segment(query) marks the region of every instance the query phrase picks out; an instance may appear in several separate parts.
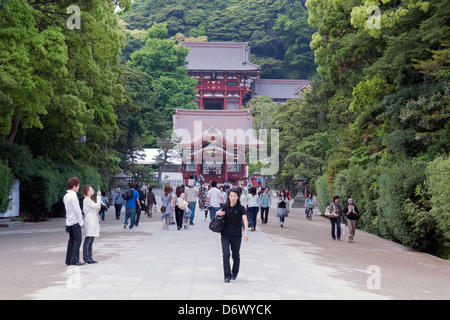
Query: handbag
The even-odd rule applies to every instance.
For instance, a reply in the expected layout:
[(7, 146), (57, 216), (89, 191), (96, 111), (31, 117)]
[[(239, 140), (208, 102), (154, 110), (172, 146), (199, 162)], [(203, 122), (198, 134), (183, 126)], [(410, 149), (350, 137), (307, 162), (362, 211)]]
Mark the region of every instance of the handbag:
[(166, 206), (161, 206), (160, 210), (162, 214), (165, 213), (166, 209), (166, 208), (168, 205), (172, 197), (168, 197), (167, 204)]
[(223, 216), (217, 216), (210, 222), (209, 227), (209, 229), (214, 232), (221, 233), (223, 230), (225, 226), (225, 220)]
[(184, 200), (182, 198), (178, 198), (177, 201), (177, 205), (179, 209), (184, 211), (185, 210), (186, 210), (188, 203)]

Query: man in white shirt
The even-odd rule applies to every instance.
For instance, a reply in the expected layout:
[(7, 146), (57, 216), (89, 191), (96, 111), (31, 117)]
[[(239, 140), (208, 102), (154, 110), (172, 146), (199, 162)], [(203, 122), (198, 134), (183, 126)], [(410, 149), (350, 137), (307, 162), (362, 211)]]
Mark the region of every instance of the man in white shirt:
[(207, 196), (207, 205), (210, 209), (210, 217), (212, 221), (215, 218), (216, 212), (220, 210), (220, 204), (225, 201), (227, 200), (223, 198), (221, 192), (217, 187), (217, 182), (213, 180), (211, 183), (212, 188), (208, 191)]
[(79, 261), (79, 251), (82, 240), (82, 233), (81, 228), (84, 223), (82, 216), (82, 212), (80, 206), (77, 194), (79, 190), (80, 186), (80, 180), (75, 177), (68, 180), (68, 189), (66, 194), (63, 199), (65, 207), (66, 213), (66, 230), (69, 234), (69, 239), (67, 248), (66, 259), (66, 265), (82, 265), (85, 264)]

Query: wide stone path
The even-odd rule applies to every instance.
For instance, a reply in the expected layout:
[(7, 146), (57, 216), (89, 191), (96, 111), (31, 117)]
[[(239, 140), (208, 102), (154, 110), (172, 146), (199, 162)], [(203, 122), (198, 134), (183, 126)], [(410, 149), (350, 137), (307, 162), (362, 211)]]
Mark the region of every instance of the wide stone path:
[(57, 218), (44, 222), (17, 227), (0, 229), (0, 253), (2, 268), (0, 275), (0, 299), (88, 299), (215, 300), (346, 299), (450, 299), (450, 262), (422, 253), (413, 251), (402, 246), (358, 230), (353, 244), (331, 240), (329, 222), (322, 217), (314, 216), (313, 221), (306, 221), (302, 209), (294, 209), (286, 220), (285, 228), (280, 228), (275, 215), (276, 209), (271, 208), (268, 226), (262, 226), (259, 222), (256, 232), (250, 232), (250, 240), (242, 242), (240, 272), (237, 280), (224, 284), (220, 235), (212, 232), (208, 228), (209, 219), (205, 220), (202, 212), (196, 212), (195, 225), (188, 230), (177, 230), (173, 224), (169, 230), (163, 230), (158, 214), (149, 219), (143, 214), (139, 227), (132, 230), (123, 230), (122, 220), (115, 220), (112, 208), (102, 223), (101, 236), (94, 241), (94, 257), (99, 263), (77, 267), (64, 265), (65, 254), (68, 236), (64, 231), (64, 218)]
[[(251, 234), (248, 242), (243, 242), (241, 249), (241, 271), (237, 279), (229, 284), (224, 283), (223, 278), (220, 236), (208, 230), (208, 222), (198, 218), (197, 223), (188, 230), (178, 230), (173, 225), (167, 230), (163, 230), (160, 221), (150, 222), (144, 216), (138, 232), (149, 233), (138, 237), (143, 237), (138, 244), (130, 248), (125, 245), (117, 253), (116, 257), (102, 261), (97, 264), (65, 268), (66, 277), (32, 294), (30, 298), (43, 299), (187, 299), (338, 299), (345, 297), (349, 299), (381, 299), (386, 297), (354, 289), (343, 281), (333, 277), (314, 267), (308, 257), (293, 248), (279, 245), (270, 239), (260, 228)], [(109, 240), (105, 242), (102, 238), (106, 238), (113, 227), (108, 227), (94, 245), (96, 252), (108, 251)], [(137, 231), (124, 229), (124, 233)]]

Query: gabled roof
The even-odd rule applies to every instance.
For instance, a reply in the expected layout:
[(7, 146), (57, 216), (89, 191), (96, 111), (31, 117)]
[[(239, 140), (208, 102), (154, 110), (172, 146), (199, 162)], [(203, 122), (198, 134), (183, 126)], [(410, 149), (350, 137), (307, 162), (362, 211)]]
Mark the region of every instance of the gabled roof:
[[(244, 141), (245, 146), (260, 146), (264, 143), (253, 136), (252, 125), (252, 117), (249, 110), (213, 110), (191, 109), (176, 109), (176, 113), (173, 116), (173, 130), (177, 130), (181, 133), (186, 133), (186, 139), (180, 141), (180, 145), (189, 145), (192, 143), (201, 143), (202, 139), (214, 136), (216, 140), (226, 142), (228, 139), (231, 144), (239, 144)], [(227, 137), (227, 130), (235, 130), (230, 132), (235, 134), (231, 137)], [(244, 139), (235, 142), (235, 138)], [(241, 129), (243, 131), (236, 131)]]
[(251, 48), (249, 47), (247, 42), (183, 42), (182, 45), (191, 49), (190, 50), (186, 59), (188, 71), (251, 71), (255, 72), (261, 69), (260, 67), (250, 62), (250, 54)]
[(253, 91), (252, 96), (256, 97), (259, 96), (266, 96), (275, 99), (285, 100), (289, 99), (298, 98), (298, 94), (311, 82), (308, 80), (303, 80), (295, 79), (291, 80), (277, 79), (255, 79), (253, 83)]

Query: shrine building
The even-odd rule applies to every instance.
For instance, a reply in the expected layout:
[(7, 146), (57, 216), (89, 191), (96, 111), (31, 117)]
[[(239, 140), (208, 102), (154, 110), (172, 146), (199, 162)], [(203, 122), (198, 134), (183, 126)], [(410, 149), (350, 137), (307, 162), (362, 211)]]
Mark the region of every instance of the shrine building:
[(198, 81), (196, 88), (197, 94), (194, 101), (198, 104), (199, 109), (177, 109), (173, 117), (174, 131), (178, 136), (182, 136), (178, 145), (183, 148), (182, 171), (183, 179), (187, 182), (188, 177), (195, 176), (198, 180), (201, 174), (206, 184), (215, 179), (219, 184), (228, 181), (234, 184), (244, 183), (246, 185), (249, 175), (245, 160), (245, 149), (261, 147), (264, 143), (252, 135), (252, 117), (249, 110), (241, 108), (253, 97), (265, 95), (271, 97), (273, 101), (279, 104), (297, 96), (309, 85), (309, 80), (265, 80), (259, 79), (260, 67), (250, 62), (250, 53), (251, 49), (247, 42), (184, 42), (181, 44), (190, 49), (187, 58), (188, 75)]

